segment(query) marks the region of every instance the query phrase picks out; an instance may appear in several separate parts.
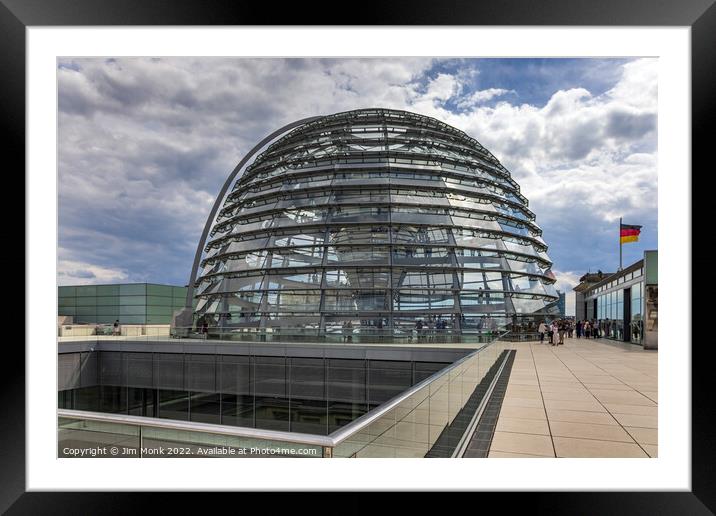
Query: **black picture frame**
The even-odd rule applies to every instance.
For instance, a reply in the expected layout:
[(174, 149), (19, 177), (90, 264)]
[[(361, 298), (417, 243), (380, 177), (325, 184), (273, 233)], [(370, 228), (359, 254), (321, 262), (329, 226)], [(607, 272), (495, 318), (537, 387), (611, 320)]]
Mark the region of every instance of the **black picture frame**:
[[(713, 146), (711, 135), (716, 134), (716, 105), (716, 0), (599, 0), (503, 0), (490, 2), (420, 1), (387, 3), (370, 1), (350, 5), (345, 14), (331, 19), (318, 13), (335, 13), (346, 8), (330, 2), (296, 3), (250, 3), (186, 0), (0, 0), (0, 121), (5, 129), (4, 150), (6, 170), (25, 170), (25, 29), (30, 26), (195, 25), (349, 25), (458, 25), (685, 26), (691, 27), (692, 113), (692, 170), (713, 169), (706, 157)], [(710, 422), (714, 409), (710, 386), (711, 373), (710, 344), (691, 346), (692, 321), (685, 321), (685, 340), (678, 344), (692, 347), (692, 488), (690, 492), (659, 492), (543, 493), (511, 494), (511, 500), (529, 503), (529, 510), (554, 514), (709, 514), (716, 510), (714, 439)], [(125, 514), (146, 509), (150, 493), (25, 493), (25, 354), (12, 332), (4, 347), (0, 428), (0, 510), (9, 514)], [(347, 493), (340, 504), (355, 513), (370, 510), (361, 493)], [(175, 503), (188, 510), (187, 497), (179, 492), (162, 498), (163, 512), (168, 512)], [(694, 257), (691, 265), (697, 270), (709, 268), (710, 260)], [(698, 236), (702, 219), (694, 216), (692, 234)], [(416, 494), (403, 508), (409, 510), (412, 503), (422, 504), (423, 497)], [(22, 247), (5, 245), (13, 260)], [(283, 502), (286, 508), (295, 507), (295, 496)], [(480, 505), (487, 503), (489, 494), (480, 493)], [(273, 498), (271, 512), (281, 510)], [(694, 306), (694, 321), (703, 312)], [(24, 182), (20, 182), (16, 191), (24, 190)], [(241, 505), (255, 502), (245, 497)], [(211, 502), (218, 509), (219, 499)]]

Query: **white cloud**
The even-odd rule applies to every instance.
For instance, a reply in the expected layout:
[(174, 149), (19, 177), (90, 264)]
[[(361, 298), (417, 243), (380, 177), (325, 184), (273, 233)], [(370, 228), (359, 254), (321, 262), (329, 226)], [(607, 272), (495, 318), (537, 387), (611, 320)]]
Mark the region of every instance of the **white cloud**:
[(122, 282), (127, 280), (128, 276), (125, 270), (102, 267), (89, 263), (77, 261), (65, 260), (58, 260), (58, 281), (59, 285), (78, 285), (91, 284), (114, 283)]
[(509, 93), (514, 93), (516, 91), (499, 88), (490, 88), (483, 90), (479, 90), (472, 93), (457, 101), (456, 105), (463, 110), (485, 102), (497, 97), (503, 96)]
[(554, 287), (562, 292), (570, 292), (579, 282), (579, 278), (585, 273), (580, 273), (572, 271), (561, 271), (552, 269), (557, 281)]
[(443, 103), (451, 98), (460, 92), (461, 86), (457, 78), (454, 75), (439, 73), (436, 78), (429, 80), (426, 92), (420, 96), (422, 100), (428, 100), (437, 101), (437, 103)]

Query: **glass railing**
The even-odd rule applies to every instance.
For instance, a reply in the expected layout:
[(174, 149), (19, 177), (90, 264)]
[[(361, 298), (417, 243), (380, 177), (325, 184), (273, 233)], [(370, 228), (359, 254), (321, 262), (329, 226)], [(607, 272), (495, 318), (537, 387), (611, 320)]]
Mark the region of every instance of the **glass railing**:
[(58, 457), (123, 457), (127, 458), (168, 457), (317, 457), (329, 456), (334, 442), (325, 436), (264, 430), (259, 429), (151, 418), (118, 414), (110, 414), (60, 409), (58, 413)]
[(476, 350), (327, 436), (126, 415), (59, 409), (58, 457), (118, 457), (191, 456), (250, 457), (265, 456), (302, 457), (426, 457), (435, 446), (455, 448), (467, 430), (467, 422), (474, 414), (465, 412), (474, 405), (476, 394), (486, 390), (477, 388), (490, 380), (487, 373), (505, 358), (505, 350), (511, 348), (511, 343), (499, 339)]
[(171, 339), (202, 341), (271, 342), (350, 344), (406, 344), (416, 346), (439, 344), (484, 344), (492, 342), (500, 335), (499, 330), (464, 330), (427, 328), (402, 330), (396, 329), (383, 329), (368, 327), (319, 331), (313, 328), (228, 328), (210, 327), (205, 329), (193, 327), (174, 327), (120, 328), (117, 332), (110, 326), (100, 326), (88, 325), (63, 334), (61, 340), (119, 340), (164, 341)]
[[(477, 350), (418, 384), (407, 391), (330, 435), (336, 442), (334, 457), (424, 457), (450, 428), (457, 423), (456, 419), (488, 372), (501, 359), (503, 351), (511, 347), (510, 343), (498, 340)], [(457, 446), (457, 439), (453, 439), (448, 446)]]

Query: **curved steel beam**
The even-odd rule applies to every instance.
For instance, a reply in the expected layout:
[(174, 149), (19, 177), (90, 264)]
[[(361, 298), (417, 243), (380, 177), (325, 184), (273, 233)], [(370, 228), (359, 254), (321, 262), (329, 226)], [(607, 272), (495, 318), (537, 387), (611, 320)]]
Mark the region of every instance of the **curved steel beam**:
[(251, 158), (262, 148), (278, 136), (296, 127), (324, 117), (321, 116), (315, 116), (298, 120), (290, 123), (273, 132), (262, 140), (255, 146), (251, 150), (241, 161), (235, 168), (227, 179), (218, 195), (207, 220), (196, 250), (189, 281), (185, 306), (187, 308), (192, 308), (192, 304), (194, 292), (194, 286), (203, 250), (206, 244), (207, 238), (217, 212), (222, 205), (227, 191), (237, 175)]

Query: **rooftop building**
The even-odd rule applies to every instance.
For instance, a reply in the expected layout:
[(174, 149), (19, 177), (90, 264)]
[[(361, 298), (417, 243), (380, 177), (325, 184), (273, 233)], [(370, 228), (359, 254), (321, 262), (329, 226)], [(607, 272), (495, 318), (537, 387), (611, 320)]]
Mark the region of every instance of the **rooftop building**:
[(596, 281), (591, 282), (583, 280), (576, 288), (576, 301), (577, 319), (598, 320), (602, 334), (607, 338), (641, 345), (646, 349), (656, 349), (658, 345), (658, 252), (654, 250), (644, 251), (644, 258), (613, 274), (604, 275)]

